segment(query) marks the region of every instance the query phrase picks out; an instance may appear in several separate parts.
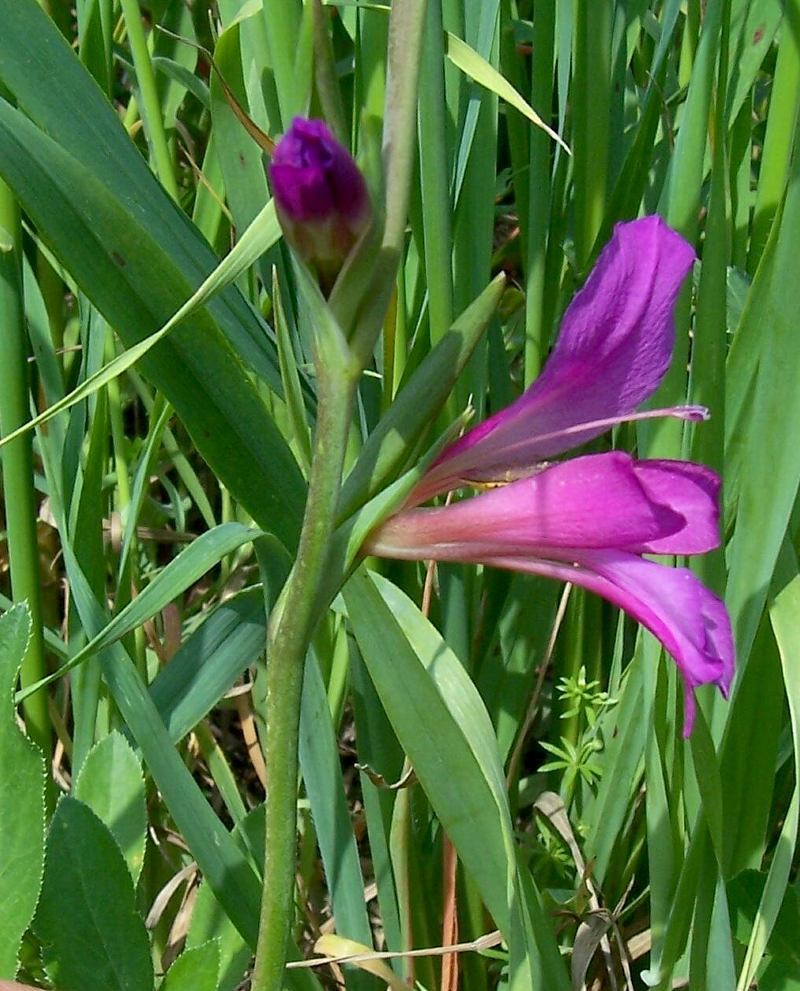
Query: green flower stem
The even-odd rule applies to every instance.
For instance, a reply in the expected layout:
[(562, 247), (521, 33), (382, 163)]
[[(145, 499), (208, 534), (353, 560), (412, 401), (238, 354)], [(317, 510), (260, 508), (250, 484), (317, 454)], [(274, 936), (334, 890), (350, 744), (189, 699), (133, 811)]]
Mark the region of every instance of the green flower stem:
[(572, 100), (574, 105), (573, 126), (574, 189), (576, 214), (575, 231), (575, 245), (578, 269), (583, 270), (588, 262), (593, 244), (602, 223), (607, 197), (610, 104), (612, 5), (608, 0), (579, 0), (575, 9), (575, 63)]
[[(544, 324), (547, 249), (551, 186), (550, 137), (539, 128), (530, 128), (530, 140), (529, 199), (526, 282), (526, 328), (524, 369), (526, 386), (532, 383), (539, 374), (547, 344), (547, 329)], [(533, 49), (531, 97), (532, 105), (545, 121), (550, 120), (553, 96), (553, 68), (556, 24), (555, 5), (546, 3), (536, 6), (533, 25)]]
[(165, 133), (153, 67), (142, 22), (138, 0), (121, 0), (121, 7), (126, 26), (140, 94), (140, 109), (152, 155), (156, 173), (163, 186), (174, 200), (178, 200), (178, 191), (173, 168), (172, 158)]
[(791, 0), (786, 3), (772, 88), (772, 93), (763, 150), (751, 237), (751, 246), (748, 268), (751, 274), (755, 272), (768, 238), (771, 227), (787, 182), (796, 120), (800, 109), (800, 0)]
[[(426, 276), (429, 298), (429, 320), (431, 344), (435, 345), (447, 332), (453, 321), (452, 232), (452, 211), (449, 187), (450, 174), (446, 138), (448, 122), (445, 96), (444, 53), (444, 32), (442, 21), (441, 0), (431, 0), (427, 5), (427, 29), (424, 39), (426, 57), (421, 60), (420, 107), (418, 117), (421, 195), (424, 221), (423, 228)], [(455, 416), (454, 399), (453, 407), (451, 419)]]
[(301, 7), (296, 0), (264, 0), (262, 7), (264, 22), (266, 28), (265, 39), (267, 44), (270, 64), (274, 74), (281, 119), (279, 129), (286, 130), (289, 126), (292, 117), (303, 110), (298, 104), (298, 89), (295, 68), (295, 58), (300, 31), (301, 17)]
[[(33, 482), (32, 435), (27, 433), (7, 445), (2, 451), (2, 484), (13, 597), (15, 601), (27, 600), (32, 619), (32, 635), (22, 664), (21, 683), (23, 688), (46, 676), (40, 593), (38, 543)], [(4, 436), (29, 420), (28, 354), (24, 315), (21, 262), (21, 225), (18, 205), (10, 189), (0, 180), (0, 235), (5, 243), (0, 250), (0, 425), (0, 431)], [(27, 699), (23, 706), (28, 734), (48, 756), (51, 749), (51, 728), (45, 692), (38, 692)]]
[(292, 921), (295, 872), (299, 718), (305, 656), (318, 618), (317, 593), (328, 560), (358, 374), (352, 366), (321, 376), (316, 430), (305, 513), (295, 563), (274, 611), (267, 637), (266, 757), (268, 777), (266, 805), (265, 866), (260, 923), (251, 991), (278, 991), (282, 988), (288, 938)]

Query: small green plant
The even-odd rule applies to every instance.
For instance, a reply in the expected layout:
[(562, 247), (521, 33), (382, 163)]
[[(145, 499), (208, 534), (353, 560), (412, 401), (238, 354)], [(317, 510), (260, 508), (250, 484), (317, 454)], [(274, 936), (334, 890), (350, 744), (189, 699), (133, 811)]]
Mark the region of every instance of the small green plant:
[(562, 772), (561, 792), (566, 804), (571, 805), (579, 778), (589, 787), (596, 785), (603, 772), (603, 764), (598, 758), (604, 747), (599, 722), (603, 713), (617, 702), (601, 689), (600, 681), (587, 681), (585, 667), (581, 666), (577, 674), (561, 678), (556, 687), (557, 695), (565, 706), (561, 719), (576, 719), (580, 734), (577, 743), (563, 737), (559, 745), (540, 740), (540, 746), (556, 758), (540, 766), (540, 772)]

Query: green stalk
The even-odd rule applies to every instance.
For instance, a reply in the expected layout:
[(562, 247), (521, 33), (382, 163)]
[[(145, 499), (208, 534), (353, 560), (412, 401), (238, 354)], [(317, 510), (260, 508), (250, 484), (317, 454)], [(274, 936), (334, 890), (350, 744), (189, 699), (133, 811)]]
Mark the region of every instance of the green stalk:
[(252, 991), (278, 991), (282, 988), (288, 938), (292, 924), (297, 817), (298, 747), (300, 707), (305, 658), (318, 616), (316, 595), (328, 560), (358, 374), (352, 365), (321, 377), (314, 449), (304, 519), (295, 563), (271, 619), (267, 640), (266, 755), (269, 782), (266, 803), (265, 874)]
[(576, 11), (574, 89), (573, 153), (574, 157), (575, 235), (576, 260), (580, 272), (587, 265), (593, 244), (603, 219), (607, 196), (610, 110), (612, 7), (610, 0), (578, 0)]
[(264, 0), (263, 11), (269, 59), (274, 75), (280, 112), (282, 130), (288, 128), (291, 118), (306, 109), (297, 105), (298, 89), (295, 71), (295, 55), (301, 33), (300, 28), (301, 15), (300, 8), (296, 0)]
[[(730, 257), (730, 193), (729, 189), (726, 118), (729, 30), (729, 8), (723, 11), (722, 29), (720, 37), (718, 74), (713, 116), (713, 141), (710, 200), (706, 225), (702, 264), (699, 284), (692, 356), (692, 402), (708, 406), (712, 413), (710, 421), (694, 433), (691, 457), (722, 473), (724, 468), (725, 409), (726, 319), (727, 269)], [(725, 574), (724, 551), (720, 548), (696, 559), (693, 566), (697, 574), (718, 593), (724, 593)]]
[[(530, 164), (528, 194), (528, 203), (526, 285), (526, 327), (524, 373), (526, 387), (538, 376), (546, 348), (544, 312), (545, 282), (551, 188), (550, 159), (550, 137), (539, 128), (530, 128)], [(555, 35), (555, 4), (545, 3), (536, 5), (533, 24), (533, 52), (531, 90), (531, 105), (545, 122), (550, 121), (553, 96), (553, 70)]]
[(140, 111), (145, 127), (152, 155), (155, 171), (164, 187), (174, 200), (178, 200), (178, 191), (174, 173), (172, 159), (163, 125), (160, 102), (157, 90), (154, 73), (141, 16), (138, 0), (120, 0), (122, 11), (126, 26), (140, 94)]
[[(11, 581), (14, 601), (27, 600), (32, 620), (32, 635), (22, 663), (21, 684), (23, 688), (43, 678), (46, 674), (40, 594), (38, 546), (33, 482), (32, 435), (27, 433), (7, 445), (2, 451), (2, 477)], [(23, 301), (21, 227), (19, 207), (10, 189), (0, 179), (0, 235), (4, 243), (0, 247), (0, 398), (0, 432), (5, 435), (29, 420), (28, 354)], [(47, 756), (51, 750), (51, 729), (47, 704), (47, 693), (38, 692), (27, 699), (23, 705), (28, 734)]]
[[(119, 378), (112, 378), (106, 386), (108, 398), (113, 447), (113, 455), (116, 478), (117, 498), (117, 507), (123, 518), (128, 510), (131, 498), (130, 483), (130, 468), (126, 454), (126, 439)], [(106, 327), (105, 362), (110, 363), (116, 355), (113, 332), (107, 324)]]
[(800, 109), (800, 0), (789, 0), (786, 4), (772, 88), (752, 229), (748, 271), (754, 274), (768, 239), (772, 223), (787, 183), (796, 120)]
[(697, 48), (700, 28), (700, 0), (689, 0), (687, 6), (685, 24), (681, 40), (681, 45), (678, 74), (678, 80), (681, 88), (687, 87), (690, 81)]
[[(671, 157), (668, 181), (658, 208), (669, 224), (691, 243), (697, 243), (702, 185), (704, 177), (709, 115), (715, 78), (725, 0), (708, 0), (703, 25), (674, 151)], [(676, 341), (671, 365), (651, 403), (653, 407), (674, 405), (685, 401), (689, 337), (687, 331), (690, 320), (690, 289), (685, 286), (677, 304), (675, 313)], [(651, 425), (640, 424), (638, 428), (640, 451), (650, 457), (681, 457), (685, 430), (682, 421), (666, 419)]]
[(428, 0), (424, 49), (420, 70), (420, 105), (418, 114), (421, 194), (422, 198), (426, 279), (429, 297), (429, 321), (431, 346), (435, 345), (447, 332), (453, 320), (452, 238), (449, 180), (451, 171), (447, 151), (447, 119), (445, 93), (443, 30), (441, 0)]

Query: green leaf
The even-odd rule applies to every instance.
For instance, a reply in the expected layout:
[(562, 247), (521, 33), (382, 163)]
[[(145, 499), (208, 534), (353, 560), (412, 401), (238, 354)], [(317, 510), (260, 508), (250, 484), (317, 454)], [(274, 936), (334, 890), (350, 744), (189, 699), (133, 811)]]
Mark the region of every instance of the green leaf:
[(41, 752), (17, 727), (12, 699), (17, 676), (27, 645), (31, 627), (30, 613), (25, 605), (17, 605), (0, 619), (0, 769), (0, 860), (0, 975), (0, 979), (14, 979), (17, 969), (17, 955), (22, 937), (33, 915), (41, 888), (44, 851), (44, 815), (45, 768)]
[[(299, 744), (300, 765), (310, 803), (338, 934), (371, 946), (372, 936), (364, 898), (364, 883), (350, 815), (341, 778), (341, 767), (336, 736), (332, 724), (327, 694), (316, 657), (312, 650), (306, 662), (302, 695)], [(351, 979), (354, 988), (365, 986), (364, 975), (355, 973)]]
[[(502, 773), (496, 753), (492, 756), (488, 736), (492, 728), (477, 694), (467, 686), (466, 673), (440, 639), (440, 668), (445, 684), (438, 684), (428, 669), (437, 653), (425, 652), (426, 665), (407, 638), (410, 620), (417, 629), (424, 622), (420, 614), (410, 619), (410, 601), (400, 614), (394, 609), (405, 604), (403, 594), (361, 568), (343, 590), (348, 613), (362, 656), (392, 725), (446, 831), (455, 844), (464, 863), (473, 876), (491, 914), (502, 931), (509, 932), (509, 909), (507, 895), (507, 842), (510, 837), (510, 821), (504, 808)], [(445, 687), (458, 691), (443, 696)], [(391, 595), (391, 607), (382, 595)]]
[[(183, 279), (175, 262), (95, 176), (6, 103), (0, 99), (0, 171), (80, 285), (131, 348), (153, 328), (163, 327), (192, 294), (194, 286)], [(147, 341), (136, 352), (144, 372), (172, 403), (192, 434), (198, 448), (256, 520), (270, 521), (275, 533), (291, 546), (298, 528), (304, 496), (304, 484), (295, 461), (250, 378), (206, 310), (200, 310), (151, 350)], [(122, 356), (114, 373), (128, 362), (129, 356)]]
[(515, 959), (527, 958), (525, 969), (554, 991), (570, 988), (550, 926), (545, 917), (531, 879), (519, 879), (503, 772), (491, 722), (481, 699), (460, 661), (414, 604), (390, 582), (361, 568), (342, 590), (348, 614), (367, 669), (396, 734), (410, 760), (432, 806), (499, 928), (514, 945)]
[(729, 96), (726, 112), (729, 120), (733, 121), (751, 90), (784, 15), (784, 4), (779, 0), (734, 0), (731, 4), (731, 40), (735, 55), (730, 61)]
[(166, 666), (162, 667), (148, 689), (173, 742), (178, 742), (206, 715), (248, 666), (255, 663), (265, 650), (266, 624), (263, 593), (260, 588), (248, 589), (225, 601), (211, 613), (182, 646)]
[(127, 865), (113, 835), (87, 805), (66, 795), (60, 801), (50, 826), (47, 842), (47, 856), (41, 899), (34, 924), (35, 931), (44, 944), (44, 962), (49, 975), (60, 991), (152, 991), (154, 980), (148, 936), (142, 919), (136, 911), (133, 885)]
[(795, 443), (794, 430), (800, 416), (800, 341), (796, 333), (797, 313), (800, 308), (800, 282), (797, 278), (797, 258), (800, 251), (800, 147), (794, 157), (791, 182), (775, 247), (762, 264), (753, 287), (768, 285), (761, 308), (751, 315), (757, 320), (761, 338), (757, 376), (753, 389), (740, 468), (738, 507), (735, 531), (728, 550), (729, 577), (727, 598), (739, 650), (739, 668), (747, 663), (779, 552), (795, 501), (800, 481), (800, 446)]
[(800, 991), (800, 965), (787, 964), (779, 960), (772, 960), (765, 969), (759, 979), (759, 991)]
[(193, 948), (185, 949), (170, 967), (159, 991), (217, 991), (220, 966), (220, 949), (217, 940), (211, 940)]
[(153, 68), (162, 73), (171, 80), (178, 83), (187, 90), (192, 93), (207, 111), (210, 107), (210, 100), (208, 88), (203, 81), (185, 66), (170, 58), (163, 56), (156, 56), (152, 58)]
[(88, 805), (108, 828), (120, 847), (135, 885), (142, 870), (145, 848), (147, 819), (144, 781), (140, 764), (129, 744), (119, 732), (113, 730), (108, 736), (98, 742), (87, 755), (74, 788), (74, 797)]
[[(259, 886), (257, 878), (195, 782), (172, 742), (145, 686), (124, 648), (117, 642), (99, 653), (100, 665), (109, 691), (141, 751), (148, 768), (192, 854), (231, 918), (250, 942), (255, 943), (259, 900)], [(65, 547), (65, 559), (73, 597), (84, 628), (89, 635), (102, 632), (108, 619), (89, 588), (68, 543)]]
[[(778, 557), (773, 586), (774, 600), (770, 607), (770, 619), (779, 651), (791, 724), (795, 778), (792, 795), (766, 876), (741, 970), (738, 991), (748, 988), (755, 975), (763, 955), (775, 931), (786, 901), (800, 822), (800, 784), (797, 779), (800, 766), (800, 669), (797, 662), (800, 629), (797, 624), (798, 608), (800, 604), (800, 573), (795, 552), (789, 541), (784, 540)], [(797, 917), (797, 898), (788, 908)]]
[[(215, 268), (217, 260), (189, 220), (176, 209), (147, 168), (111, 109), (52, 23), (33, 0), (0, 1), (0, 15), (10, 26), (0, 34), (0, 77), (35, 123), (5, 102), (0, 100), (0, 172), (18, 197), (42, 237), (126, 343), (131, 347), (168, 321)], [(141, 360), (143, 371), (174, 406), (188, 428), (200, 452), (254, 518), (270, 528), (288, 547), (295, 544), (306, 488), (293, 456), (241, 362), (248, 362), (278, 393), (281, 389), (274, 340), (261, 320), (232, 286), (174, 330)]]
[[(244, 109), (248, 106), (243, 75), (242, 41), (240, 36), (244, 29), (238, 19), (220, 34), (214, 50), (214, 57), (219, 73), (213, 72), (210, 82), (210, 106), (217, 159), (223, 176), (228, 202), (236, 226), (240, 229), (246, 227), (269, 196), (262, 152), (240, 122), (230, 105), (219, 77), (220, 75)], [(254, 17), (261, 19), (263, 15), (259, 12)]]
[(186, 300), (161, 328), (114, 358), (85, 380), (74, 390), (51, 405), (48, 409), (2, 438), (2, 446), (34, 427), (49, 421), (53, 417), (93, 394), (140, 361), (176, 327), (221, 289), (230, 284), (278, 239), (280, 231), (273, 202), (270, 200), (257, 216), (233, 249), (215, 268), (192, 295)]

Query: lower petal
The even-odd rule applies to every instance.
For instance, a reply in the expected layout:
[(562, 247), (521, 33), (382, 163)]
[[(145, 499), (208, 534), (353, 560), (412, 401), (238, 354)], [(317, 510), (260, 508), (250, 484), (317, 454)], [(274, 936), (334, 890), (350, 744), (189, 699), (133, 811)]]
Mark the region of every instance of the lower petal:
[(502, 568), (541, 575), (577, 584), (592, 591), (618, 606), (657, 637), (676, 662), (685, 687), (684, 736), (691, 734), (694, 716), (694, 689), (701, 684), (716, 684), (726, 698), (734, 673), (734, 648), (730, 621), (724, 604), (689, 569), (667, 567), (626, 552), (577, 550), (574, 564), (513, 557), (487, 559), (484, 563)]

